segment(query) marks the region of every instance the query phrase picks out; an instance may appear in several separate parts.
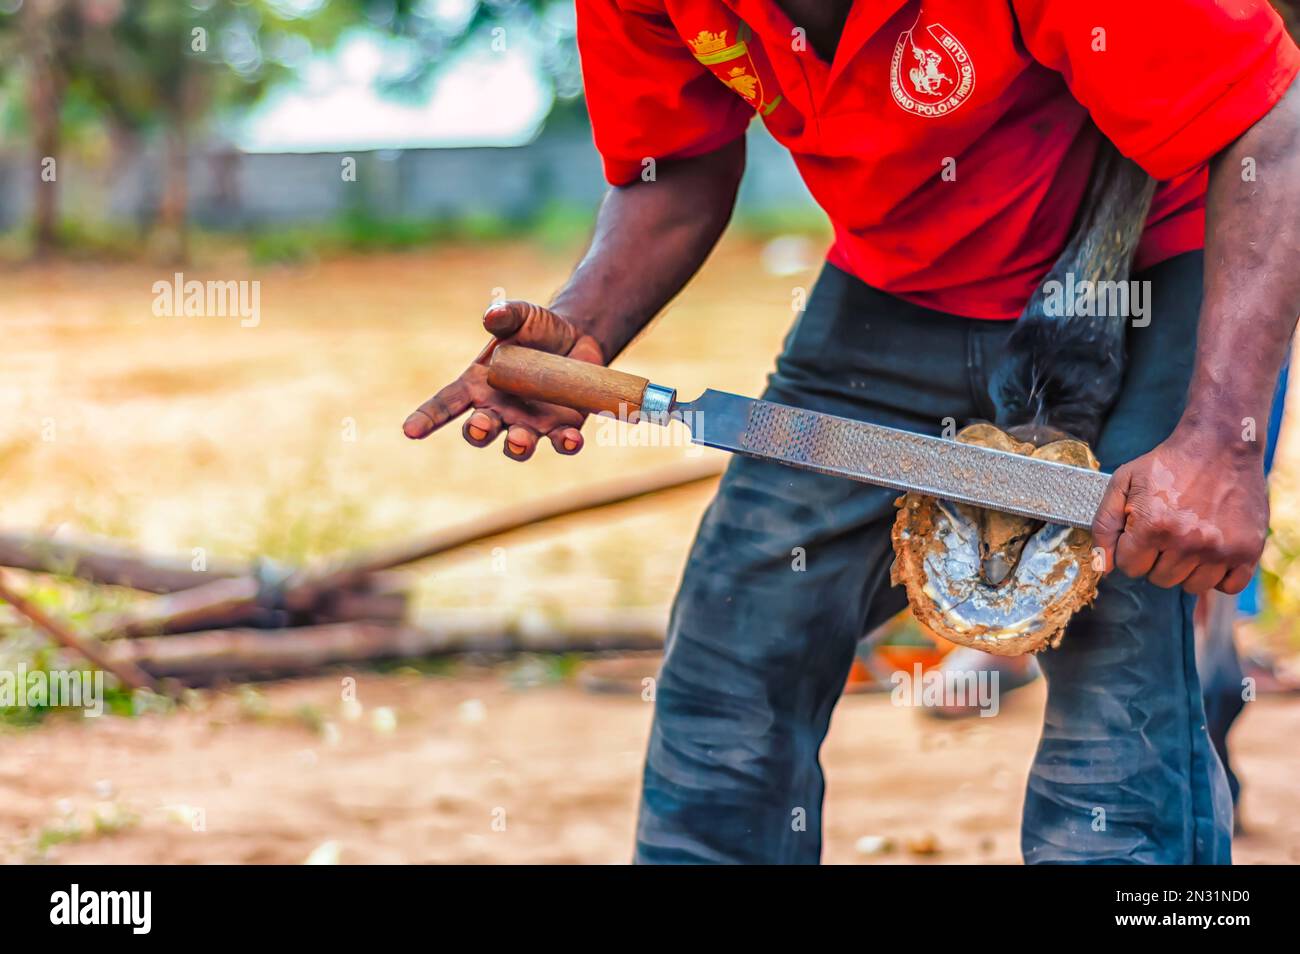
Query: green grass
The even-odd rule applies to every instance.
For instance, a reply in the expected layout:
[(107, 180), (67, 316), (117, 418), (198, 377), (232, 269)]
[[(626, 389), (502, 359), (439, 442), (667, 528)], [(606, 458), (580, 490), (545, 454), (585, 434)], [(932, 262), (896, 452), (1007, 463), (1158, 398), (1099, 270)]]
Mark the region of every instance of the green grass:
[(382, 219), (363, 212), (350, 212), (330, 223), (267, 229), (246, 236), (250, 256), (256, 264), (293, 264), (331, 255), (401, 251), (444, 243), (487, 243), (515, 238), (525, 235), (535, 235), (547, 242), (569, 242), (569, 236), (580, 234), (578, 227), (589, 228), (590, 214), (570, 209), (548, 207), (536, 216), (512, 219), (490, 214), (478, 214), (455, 218), (410, 218)]
[(545, 654), (525, 653), (512, 660), (504, 674), (507, 683), (518, 690), (568, 682), (575, 676), (584, 658), (583, 654), (573, 653)]
[[(241, 232), (210, 231), (194, 226), (189, 233), (190, 245), (198, 258), (213, 248), (243, 247), (255, 265), (308, 263), (329, 256), (403, 251), (449, 243), (488, 243), (526, 238), (567, 253), (590, 237), (596, 210), (584, 204), (548, 203), (531, 215), (510, 217), (489, 213), (452, 217), (414, 217), (380, 218), (362, 210), (348, 212), (329, 222), (279, 225)], [(116, 261), (147, 260), (152, 253), (148, 236), (133, 227), (66, 219), (59, 225), (57, 258), (74, 261)], [(731, 230), (746, 237), (764, 239), (787, 233), (825, 235), (828, 231), (825, 216), (815, 208), (798, 207), (737, 214)], [(30, 227), (19, 227), (0, 238), (0, 261), (21, 262), (31, 256), (33, 247)]]
[[(82, 632), (94, 618), (110, 611), (119, 611), (125, 604), (121, 592), (112, 588), (95, 586), (68, 576), (34, 576), (23, 593), (29, 601), (53, 617)], [(22, 664), (29, 673), (85, 668), (87, 662), (49, 642), (45, 635), (32, 630), (24, 619), (6, 607), (0, 610), (0, 619), (11, 620), (17, 624), (0, 631), (0, 669), (16, 673)], [(22, 706), (0, 706), (0, 726), (26, 727), (38, 724), (54, 713), (72, 714), (81, 719), (81, 711), (29, 704)], [(103, 686), (104, 714), (130, 715), (138, 711), (141, 704), (134, 693), (118, 684), (112, 675), (105, 674)]]
[(799, 234), (829, 238), (830, 228), (825, 214), (815, 207), (801, 205), (786, 208), (772, 209), (759, 212), (739, 212), (733, 220), (732, 229), (743, 236), (756, 239), (767, 239), (786, 234)]

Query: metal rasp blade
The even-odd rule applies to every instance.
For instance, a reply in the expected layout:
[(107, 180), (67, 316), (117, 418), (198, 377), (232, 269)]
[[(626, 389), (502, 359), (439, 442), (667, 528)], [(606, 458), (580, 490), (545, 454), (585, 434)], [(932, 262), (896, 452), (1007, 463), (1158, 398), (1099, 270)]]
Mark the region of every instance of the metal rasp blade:
[(904, 491), (911, 491), (1058, 524), (1089, 528), (1111, 477), (1106, 473), (901, 430), (708, 389), (693, 403), (672, 402), (669, 417), (685, 422), (695, 443)]

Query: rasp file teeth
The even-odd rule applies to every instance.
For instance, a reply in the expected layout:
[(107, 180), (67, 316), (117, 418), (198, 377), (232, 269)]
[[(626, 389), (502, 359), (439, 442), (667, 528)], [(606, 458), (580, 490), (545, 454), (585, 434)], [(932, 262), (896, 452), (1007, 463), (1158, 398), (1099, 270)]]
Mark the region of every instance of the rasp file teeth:
[(741, 438), (741, 451), (818, 471), (864, 479), (902, 490), (915, 490), (932, 495), (1081, 527), (1090, 526), (1109, 479), (1107, 474), (1062, 465), (762, 401), (754, 401), (750, 409), (746, 429)]

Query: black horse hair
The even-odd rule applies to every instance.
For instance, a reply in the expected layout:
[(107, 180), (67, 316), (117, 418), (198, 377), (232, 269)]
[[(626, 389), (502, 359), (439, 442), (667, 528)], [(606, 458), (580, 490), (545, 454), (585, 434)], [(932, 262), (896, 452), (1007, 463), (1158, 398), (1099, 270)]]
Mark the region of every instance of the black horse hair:
[(1006, 430), (1043, 433), (1059, 432), (1095, 445), (1103, 421), (1118, 395), (1124, 377), (1129, 308), (1116, 309), (1120, 314), (1096, 314), (1108, 307), (1077, 308), (1071, 289), (1092, 289), (1094, 306), (1106, 304), (1102, 296), (1094, 294), (1102, 282), (1128, 282), (1136, 247), (1144, 229), (1156, 182), (1103, 137), (1085, 196), (1066, 247), (1017, 320), (1003, 358), (991, 377), (989, 390), (997, 410), (997, 423)]

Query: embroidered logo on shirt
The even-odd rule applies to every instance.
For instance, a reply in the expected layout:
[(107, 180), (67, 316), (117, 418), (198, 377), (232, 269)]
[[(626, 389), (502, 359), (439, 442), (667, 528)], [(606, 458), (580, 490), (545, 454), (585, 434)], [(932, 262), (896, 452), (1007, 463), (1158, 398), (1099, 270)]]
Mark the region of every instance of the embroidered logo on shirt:
[(975, 72), (970, 56), (961, 42), (942, 25), (934, 24), (926, 27), (925, 34), (918, 39), (910, 29), (903, 32), (897, 40), (891, 63), (891, 92), (894, 100), (900, 108), (919, 116), (930, 118), (942, 117), (958, 108), (969, 98), (975, 84)]
[[(769, 115), (781, 101), (780, 95), (766, 101), (762, 81), (747, 42), (750, 37), (750, 30), (742, 22), (735, 42), (729, 45), (727, 41), (729, 30), (711, 31), (702, 29), (694, 39), (686, 40), (697, 60), (712, 71), (721, 81), (744, 99), (763, 116)], [(742, 61), (734, 65), (732, 61)]]
[(697, 58), (708, 56), (727, 49), (726, 37), (729, 31), (723, 30), (715, 33), (707, 30), (702, 30), (695, 39), (688, 42)]
[(758, 78), (748, 73), (744, 67), (738, 66), (728, 71), (726, 82), (728, 86), (734, 90), (757, 107), (756, 100), (762, 100), (758, 95)]

